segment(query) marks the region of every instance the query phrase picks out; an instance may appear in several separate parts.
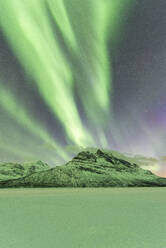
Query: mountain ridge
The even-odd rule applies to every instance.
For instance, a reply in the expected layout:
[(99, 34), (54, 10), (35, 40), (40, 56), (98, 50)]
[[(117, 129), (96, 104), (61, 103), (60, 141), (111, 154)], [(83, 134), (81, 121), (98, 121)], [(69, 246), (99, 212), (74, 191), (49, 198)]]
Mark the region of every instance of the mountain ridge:
[(10, 162), (0, 163), (0, 181), (12, 179), (16, 179), (21, 178), (27, 175), (29, 175), (33, 173), (46, 170), (50, 168), (48, 164), (43, 162), (40, 160), (39, 160), (35, 162), (26, 162), (22, 163)]
[(0, 181), (0, 188), (7, 187), (133, 187), (156, 186), (166, 186), (166, 179), (158, 176), (154, 175), (151, 171), (140, 168), (136, 163), (131, 163), (123, 159), (118, 158), (114, 156), (111, 152), (106, 152), (103, 150), (99, 149), (96, 151), (83, 151), (78, 153), (72, 160), (68, 162), (64, 165), (38, 172), (33, 173), (17, 179), (4, 181)]

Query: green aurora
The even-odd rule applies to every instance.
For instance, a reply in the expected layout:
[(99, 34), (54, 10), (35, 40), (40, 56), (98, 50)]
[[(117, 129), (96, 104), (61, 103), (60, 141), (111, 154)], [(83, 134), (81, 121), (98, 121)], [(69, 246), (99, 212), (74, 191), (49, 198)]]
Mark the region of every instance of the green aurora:
[[(100, 145), (106, 147), (108, 144), (103, 130), (109, 125), (114, 113), (110, 111), (111, 105), (111, 97), (113, 93), (112, 82), (111, 61), (108, 55), (108, 41), (111, 37), (113, 47), (120, 43), (120, 33), (123, 27), (123, 23), (118, 23), (118, 18), (128, 11), (134, 1), (128, 0), (123, 1), (117, 0), (112, 1), (104, 0), (85, 0), (87, 1), (75, 0), (70, 1), (66, 0), (6, 0), (0, 2), (0, 26), (7, 40), (9, 45), (18, 59), (28, 78), (28, 84), (32, 87), (36, 88), (53, 115), (62, 125), (67, 147), (67, 145), (79, 146), (83, 147)], [(40, 123), (34, 117), (24, 104), (4, 82), (1, 82), (0, 93), (1, 105), (12, 118), (45, 144), (55, 150), (57, 155), (66, 160), (67, 156), (58, 139), (52, 138), (45, 127)], [(85, 123), (80, 116), (75, 91), (77, 89), (77, 98), (87, 121)], [(13, 148), (13, 153), (21, 153), (21, 150), (16, 144)], [(24, 138), (20, 130), (17, 134), (20, 140)], [(95, 137), (91, 131), (91, 126), (95, 131)], [(12, 145), (6, 145), (4, 142), (4, 146), (9, 146), (8, 149), (12, 149)], [(23, 154), (27, 151), (22, 147)]]

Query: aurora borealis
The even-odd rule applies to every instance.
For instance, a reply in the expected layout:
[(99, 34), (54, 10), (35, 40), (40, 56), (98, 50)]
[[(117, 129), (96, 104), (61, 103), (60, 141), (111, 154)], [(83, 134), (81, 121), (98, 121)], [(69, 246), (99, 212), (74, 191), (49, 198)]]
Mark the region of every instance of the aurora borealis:
[(165, 94), (166, 90), (165, 81), (165, 25), (164, 0), (155, 1), (117, 0), (69, 0), (0, 0), (0, 114), (1, 118), (0, 125), (0, 151), (1, 160), (11, 159), (18, 160), (39, 158), (55, 165), (59, 161), (68, 159), (70, 148), (78, 147), (104, 147), (134, 154), (140, 153), (149, 156), (164, 156), (166, 131), (165, 124)]

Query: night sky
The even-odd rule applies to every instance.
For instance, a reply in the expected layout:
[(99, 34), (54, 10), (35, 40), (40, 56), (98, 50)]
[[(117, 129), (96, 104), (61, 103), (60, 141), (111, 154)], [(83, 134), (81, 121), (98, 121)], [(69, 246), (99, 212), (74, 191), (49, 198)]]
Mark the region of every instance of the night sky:
[[(166, 156), (166, 36), (166, 0), (144, 0), (134, 1), (128, 0), (124, 1), (116, 0), (109, 1), (105, 0), (85, 1), (77, 0), (63, 1), (55, 0), (35, 1), (23, 1), (0, 0), (0, 161), (20, 161), (41, 159), (53, 165), (58, 164), (69, 159), (71, 152), (77, 151), (77, 147), (102, 147), (133, 154), (142, 154), (146, 156), (157, 157)], [(164, 174), (165, 163), (163, 158), (161, 170)]]

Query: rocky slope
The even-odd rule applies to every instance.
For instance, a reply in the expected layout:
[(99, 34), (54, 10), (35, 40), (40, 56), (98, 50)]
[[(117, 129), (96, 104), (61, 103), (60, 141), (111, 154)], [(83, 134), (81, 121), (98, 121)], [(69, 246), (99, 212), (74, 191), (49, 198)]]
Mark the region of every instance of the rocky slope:
[(98, 150), (94, 152), (85, 151), (81, 152), (69, 162), (62, 166), (58, 166), (45, 171), (33, 173), (33, 174), (17, 179), (5, 181), (0, 181), (0, 187), (128, 187), (157, 186), (166, 186), (166, 179), (158, 177), (151, 172), (143, 169), (134, 163), (131, 163), (125, 160), (115, 157), (112, 153), (103, 151), (102, 150)]
[(21, 163), (1, 163), (0, 166), (0, 181), (8, 180), (11, 179), (15, 179), (23, 177), (29, 175), (33, 173), (50, 169), (50, 168), (47, 164), (42, 162), (43, 161), (39, 161), (35, 162), (30, 162), (19, 164)]

